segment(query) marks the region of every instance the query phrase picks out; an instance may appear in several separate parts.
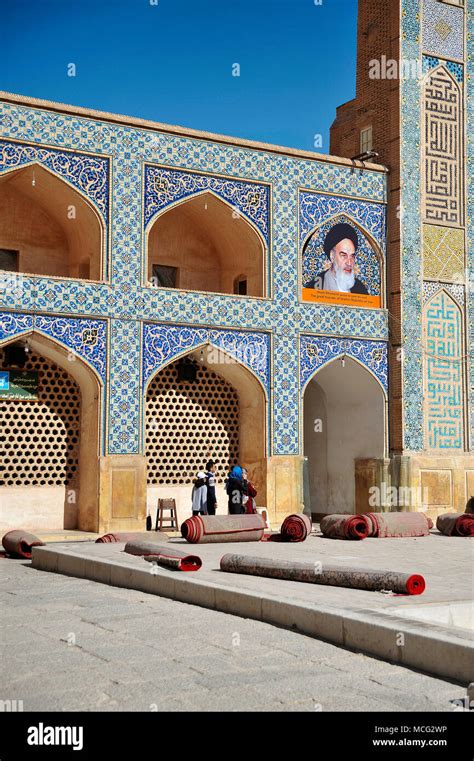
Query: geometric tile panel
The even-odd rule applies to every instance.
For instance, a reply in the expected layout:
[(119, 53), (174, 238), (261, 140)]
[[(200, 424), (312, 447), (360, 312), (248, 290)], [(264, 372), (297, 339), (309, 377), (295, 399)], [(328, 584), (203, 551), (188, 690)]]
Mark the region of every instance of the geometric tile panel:
[(112, 454), (138, 454), (140, 450), (141, 429), (140, 424), (141, 395), (140, 388), (140, 326), (139, 322), (114, 319), (111, 323), (110, 359), (111, 369), (108, 417), (108, 451)]
[(462, 85), (458, 84), (444, 65), (431, 71), (424, 80), (423, 95), (423, 185), (422, 189), (424, 202), (423, 216), (425, 222), (462, 226), (464, 213), (463, 192), (464, 151), (463, 142), (463, 98)]
[(442, 289), (448, 292), (462, 309), (465, 304), (465, 286), (462, 284), (424, 281), (423, 286), (423, 304), (426, 304), (436, 293)]
[(469, 275), (469, 287), (467, 294), (468, 323), (469, 327), (467, 338), (470, 360), (470, 375), (469, 379), (470, 395), (470, 423), (468, 427), (470, 434), (471, 449), (474, 449), (474, 97), (472, 97), (472, 84), (474, 80), (474, 34), (472, 20), (473, 5), (471, 0), (468, 10), (470, 21), (467, 28), (467, 46), (466, 67), (468, 80), (470, 84), (470, 94), (467, 98), (467, 122), (466, 137), (467, 165), (466, 169), (467, 181), (467, 190), (466, 194), (467, 202), (466, 220), (467, 224), (467, 243)]
[(425, 52), (434, 53), (445, 58), (450, 58), (462, 60), (464, 55), (464, 11), (462, 7), (458, 7), (436, 0), (423, 0), (423, 30), (422, 45)]
[[(405, 316), (403, 327), (403, 422), (403, 445), (407, 451), (422, 451), (424, 446), (423, 437), (423, 385), (421, 345), (422, 341), (422, 259), (421, 255), (422, 247), (420, 211), (421, 204), (420, 195), (421, 180), (420, 163), (420, 103), (421, 83), (419, 79), (401, 77), (400, 82), (401, 108), (400, 131), (401, 153), (401, 206), (402, 210), (401, 239), (401, 267), (402, 275), (401, 290), (403, 297), (403, 312)], [(420, 43), (420, 0), (401, 0), (400, 60), (419, 61), (421, 56)]]
[(454, 228), (431, 225), (423, 225), (423, 279), (465, 281), (465, 264), (464, 253), (465, 247), (464, 230)]
[(425, 313), (426, 346), (425, 351), (426, 413), (426, 444), (429, 449), (463, 449), (463, 370), (464, 360), (462, 356), (462, 312), (449, 295), (442, 291), (434, 296), (426, 306)]
[(314, 373), (326, 364), (336, 358), (344, 355), (354, 358), (367, 368), (379, 381), (387, 394), (388, 392), (388, 359), (387, 344), (383, 342), (354, 340), (300, 335), (300, 388), (303, 393), (307, 383)]
[(422, 66), (423, 75), (426, 75), (430, 71), (436, 68), (441, 64), (444, 64), (458, 82), (462, 83), (464, 79), (464, 67), (462, 64), (451, 61), (446, 61), (442, 59), (432, 56), (423, 55)]

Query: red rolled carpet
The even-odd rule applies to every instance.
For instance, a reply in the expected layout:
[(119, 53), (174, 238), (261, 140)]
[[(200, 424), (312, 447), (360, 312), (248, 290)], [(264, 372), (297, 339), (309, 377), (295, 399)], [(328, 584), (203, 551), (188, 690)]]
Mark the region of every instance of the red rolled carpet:
[(96, 543), (112, 543), (127, 542), (137, 540), (137, 541), (142, 539), (148, 541), (166, 542), (169, 541), (169, 536), (163, 532), (144, 531), (142, 532), (127, 532), (109, 533), (97, 538)]
[(359, 568), (351, 568), (334, 565), (318, 564), (307, 562), (298, 562), (279, 559), (248, 556), (233, 554), (226, 554), (221, 558), (220, 569), (225, 572), (245, 574), (326, 585), (330, 585), (370, 591), (392, 591), (400, 594), (417, 595), (422, 594), (425, 589), (425, 580), (421, 575), (401, 573), (390, 571)]
[(12, 530), (4, 535), (2, 539), (2, 544), (7, 554), (12, 557), (17, 558), (22, 558), (31, 559), (33, 546), (44, 546), (44, 542), (34, 535), (22, 530)]
[(436, 527), (440, 532), (447, 536), (457, 536), (470, 537), (474, 536), (474, 514), (462, 513), (445, 513), (437, 517)]
[(162, 546), (153, 542), (148, 542), (144, 540), (134, 540), (127, 543), (124, 549), (126, 553), (139, 556), (150, 562), (155, 562), (160, 565), (177, 570), (184, 571), (196, 571), (200, 569), (202, 565), (202, 560), (198, 556), (190, 554), (175, 547), (172, 542)]
[(208, 543), (229, 542), (260, 541), (264, 535), (265, 522), (261, 514), (240, 514), (236, 515), (223, 515), (219, 516), (203, 515), (194, 516), (186, 520), (181, 526), (181, 532), (184, 539), (191, 543)]
[(367, 521), (363, 515), (339, 515), (335, 514), (325, 516), (320, 523), (320, 528), (324, 536), (331, 538), (342, 539), (360, 540), (366, 538), (369, 533), (369, 527)]
[(312, 522), (310, 518), (303, 514), (293, 514), (286, 517), (282, 524), (280, 533), (263, 537), (268, 541), (295, 542), (304, 541), (311, 532), (312, 528)]
[(389, 538), (414, 537), (425, 536), (429, 534), (429, 529), (433, 527), (431, 519), (423, 513), (417, 512), (388, 512), (384, 513), (367, 513), (362, 516), (368, 521), (368, 537)]

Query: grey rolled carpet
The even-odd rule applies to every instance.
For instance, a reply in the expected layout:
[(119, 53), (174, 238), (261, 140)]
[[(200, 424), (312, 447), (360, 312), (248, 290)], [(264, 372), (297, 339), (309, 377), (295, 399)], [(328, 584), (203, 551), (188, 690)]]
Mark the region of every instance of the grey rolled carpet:
[(166, 533), (159, 531), (154, 532), (152, 531), (144, 531), (140, 532), (125, 532), (109, 533), (97, 538), (96, 543), (114, 543), (144, 540), (146, 541), (161, 542), (165, 542), (169, 541), (169, 537)]
[(260, 541), (264, 535), (265, 522), (261, 514), (238, 514), (236, 515), (200, 515), (189, 518), (180, 526), (182, 535), (189, 543), (207, 543)]
[(429, 535), (429, 530), (433, 527), (433, 523), (430, 518), (423, 513), (418, 512), (394, 511), (396, 512), (372, 513), (367, 513), (362, 516), (367, 520), (369, 528), (368, 537), (386, 538), (417, 537)]
[(4, 535), (2, 539), (2, 544), (6, 552), (10, 557), (31, 559), (33, 546), (44, 546), (44, 542), (34, 535), (26, 531), (20, 530), (12, 530)]
[(188, 553), (175, 547), (174, 543), (170, 542), (164, 546), (143, 540), (127, 542), (124, 549), (126, 553), (142, 557), (149, 562), (155, 562), (159, 565), (181, 571), (196, 571), (200, 569), (202, 565), (202, 560), (197, 556)]
[(349, 568), (317, 561), (313, 563), (309, 562), (298, 562), (279, 559), (246, 556), (229, 553), (221, 558), (220, 565), (221, 571), (296, 581), (374, 591), (390, 590), (397, 593), (415, 595), (421, 594), (425, 588), (425, 581), (422, 575), (402, 573), (392, 571), (361, 568)]
[(458, 513), (445, 513), (437, 517), (436, 527), (441, 533), (447, 536), (457, 536), (470, 537), (474, 536), (474, 514)]

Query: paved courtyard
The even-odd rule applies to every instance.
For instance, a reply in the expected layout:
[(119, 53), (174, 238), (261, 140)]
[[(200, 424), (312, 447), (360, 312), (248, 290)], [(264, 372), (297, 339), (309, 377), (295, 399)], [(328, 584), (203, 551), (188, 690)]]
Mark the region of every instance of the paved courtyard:
[(451, 700), (462, 699), (466, 690), (457, 685), (271, 625), (135, 591), (33, 569), (28, 561), (0, 558), (0, 602), (2, 610), (0, 629), (3, 670), (1, 700), (23, 700), (23, 710), (152, 711), (156, 710), (341, 711), (455, 711)]

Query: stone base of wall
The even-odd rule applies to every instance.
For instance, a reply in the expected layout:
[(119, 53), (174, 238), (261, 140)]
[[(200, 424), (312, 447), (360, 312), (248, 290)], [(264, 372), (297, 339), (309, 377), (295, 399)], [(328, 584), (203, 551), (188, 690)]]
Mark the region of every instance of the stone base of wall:
[(146, 526), (146, 457), (138, 455), (110, 455), (100, 458), (99, 513), (98, 518), (91, 515), (81, 515), (79, 529), (89, 531), (107, 532), (114, 531), (144, 531)]
[(273, 526), (278, 527), (287, 515), (294, 513), (302, 513), (304, 509), (303, 496), (303, 456), (273, 456), (266, 459), (267, 507), (270, 521)]
[(463, 512), (469, 499), (474, 496), (474, 456), (470, 454), (448, 456), (410, 454), (394, 455), (388, 460), (371, 459), (355, 461), (356, 498), (356, 512), (378, 512), (396, 509), (401, 510), (426, 512), (434, 521), (439, 514), (450, 511)]

